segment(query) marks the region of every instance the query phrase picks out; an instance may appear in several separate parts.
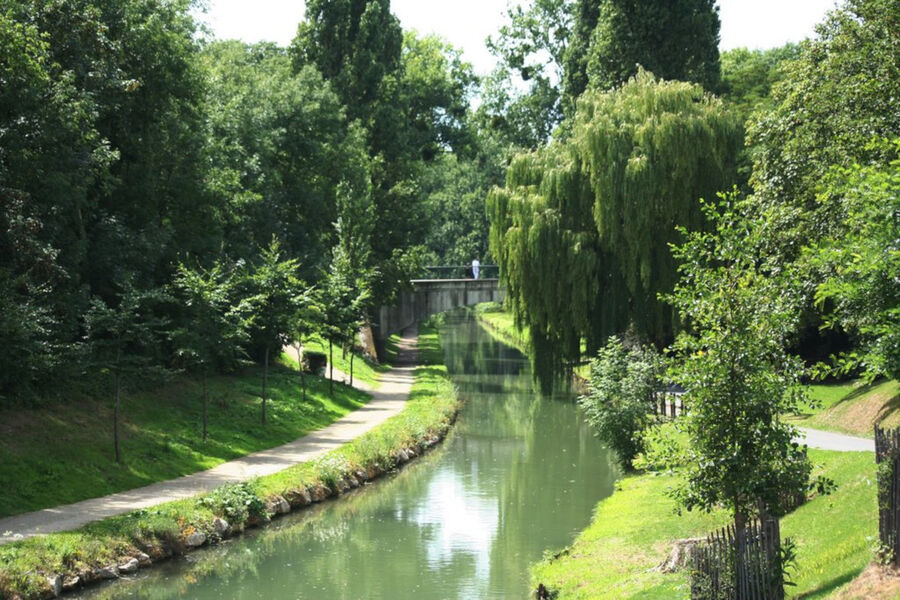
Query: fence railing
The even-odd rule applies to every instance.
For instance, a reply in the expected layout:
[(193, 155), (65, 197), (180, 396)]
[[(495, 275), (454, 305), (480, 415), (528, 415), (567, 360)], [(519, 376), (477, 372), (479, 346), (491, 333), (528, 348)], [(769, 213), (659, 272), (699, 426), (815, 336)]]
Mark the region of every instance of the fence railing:
[(875, 445), (877, 469), (878, 491), (879, 535), (881, 545), (880, 552), (883, 557), (896, 565), (900, 565), (900, 516), (900, 467), (900, 429), (886, 430), (875, 425)]
[(767, 519), (763, 521), (755, 520), (748, 524), (743, 532), (738, 533), (732, 525), (710, 533), (705, 543), (700, 544), (694, 551), (691, 581), (691, 600), (784, 600), (784, 583), (781, 553), (780, 527), (778, 519)]
[[(475, 277), (471, 265), (450, 265), (448, 266), (428, 266), (424, 267), (421, 277), (425, 279), (471, 279)], [(479, 279), (492, 279), (499, 278), (499, 265), (481, 265), (479, 268)]]

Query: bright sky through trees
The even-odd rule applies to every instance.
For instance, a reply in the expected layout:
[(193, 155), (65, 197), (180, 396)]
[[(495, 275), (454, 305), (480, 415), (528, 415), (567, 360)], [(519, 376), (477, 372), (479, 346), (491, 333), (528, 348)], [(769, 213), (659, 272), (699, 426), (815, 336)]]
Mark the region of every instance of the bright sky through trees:
[[(399, 17), (404, 28), (411, 28), (423, 33), (437, 33), (464, 51), (465, 58), (472, 63), (477, 73), (486, 74), (492, 69), (496, 59), (486, 50), (484, 41), (487, 36), (498, 31), (509, 0), (392, 0), (392, 11)], [(743, 46), (763, 49), (778, 46), (790, 41), (796, 42), (811, 35), (815, 24), (822, 21), (824, 14), (835, 6), (835, 0), (720, 0), (721, 32), (721, 50)], [(208, 0), (209, 9), (203, 19), (218, 38), (235, 38), (250, 42), (268, 40), (285, 46), (293, 39), (298, 24), (304, 15), (305, 3), (297, 0)]]

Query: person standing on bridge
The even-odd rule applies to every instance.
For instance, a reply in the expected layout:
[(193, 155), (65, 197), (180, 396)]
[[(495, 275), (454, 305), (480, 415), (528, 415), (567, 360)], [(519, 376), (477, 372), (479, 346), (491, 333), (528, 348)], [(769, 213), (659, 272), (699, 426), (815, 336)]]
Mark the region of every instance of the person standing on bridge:
[(480, 263), (478, 259), (477, 258), (472, 260), (472, 268), (473, 278), (476, 280), (480, 279), (479, 278), (479, 273)]

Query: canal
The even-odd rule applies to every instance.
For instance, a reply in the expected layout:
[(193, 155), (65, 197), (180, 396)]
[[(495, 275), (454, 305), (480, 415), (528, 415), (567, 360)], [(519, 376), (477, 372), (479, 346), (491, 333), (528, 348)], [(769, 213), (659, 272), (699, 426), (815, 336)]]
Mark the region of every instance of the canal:
[(440, 334), (446, 363), (465, 403), (454, 431), (440, 448), (411, 463), (398, 473), (332, 501), (289, 515), (242, 537), (157, 566), (128, 579), (81, 593), (80, 598), (213, 599), (411, 599), (422, 600), (526, 598), (529, 590), (528, 566), (548, 552), (565, 547), (587, 525), (596, 502), (612, 493), (616, 472), (612, 455), (602, 447), (583, 422), (570, 395), (543, 399), (532, 384), (528, 361), (517, 351), (493, 340), (468, 313), (458, 312), (450, 314)]

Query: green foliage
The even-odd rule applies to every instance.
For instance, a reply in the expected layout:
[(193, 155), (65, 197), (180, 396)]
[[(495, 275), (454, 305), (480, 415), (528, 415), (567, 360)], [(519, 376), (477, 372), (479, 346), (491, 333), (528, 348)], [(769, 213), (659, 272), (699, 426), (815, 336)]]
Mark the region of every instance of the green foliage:
[(566, 0), (538, 0), (525, 7), (513, 5), (507, 9), (507, 22), (502, 25), (496, 36), (488, 37), (487, 47), (500, 63), (488, 80), (483, 92), (483, 102), (479, 110), (492, 128), (517, 147), (535, 149), (545, 143), (562, 118), (559, 83), (563, 75), (563, 63), (571, 28), (570, 2)]
[(604, 90), (615, 88), (630, 79), (641, 67), (664, 79), (686, 81), (701, 84), (707, 91), (717, 91), (720, 75), (718, 44), (720, 23), (715, 0), (658, 0), (639, 2), (628, 0), (601, 0), (596, 27), (592, 34), (587, 64), (587, 72), (591, 88)]
[(783, 82), (774, 89), (775, 108), (757, 115), (748, 129), (748, 143), (754, 146), (754, 170), (751, 182), (772, 231), (768, 244), (787, 261), (796, 259), (802, 247), (823, 236), (842, 236), (842, 213), (830, 210), (834, 204), (817, 202), (820, 185), (832, 167), (848, 167), (854, 163), (887, 165), (893, 152), (888, 146), (869, 144), (874, 137), (893, 139), (900, 137), (900, 119), (897, 115), (896, 100), (900, 95), (900, 54), (896, 50), (900, 37), (896, 19), (900, 6), (898, 0), (851, 0), (830, 14), (817, 29), (817, 37), (803, 45), (798, 59), (785, 63)]
[(835, 367), (843, 374), (860, 368), (869, 382), (882, 375), (892, 379), (900, 378), (900, 288), (897, 284), (900, 279), (900, 218), (900, 140), (894, 142), (894, 158), (887, 167), (855, 165), (849, 168), (835, 168), (826, 179), (822, 199), (838, 198), (836, 210), (843, 215), (843, 233), (838, 237), (829, 237), (813, 244), (808, 250), (810, 260), (828, 274), (816, 290), (815, 297), (818, 306), (827, 310), (825, 327), (839, 327), (857, 336), (857, 350), (839, 358)]
[(615, 451), (622, 466), (627, 469), (631, 467), (632, 460), (644, 449), (643, 435), (654, 419), (657, 392), (662, 388), (661, 376), (663, 369), (661, 357), (651, 347), (637, 347), (627, 350), (619, 338), (611, 337), (592, 361), (586, 394), (578, 400), (585, 411), (585, 416), (603, 440)]
[(218, 199), (227, 218), (226, 247), (233, 257), (249, 260), (276, 235), (289, 255), (302, 258), (303, 277), (310, 279), (324, 266), (333, 223), (338, 213), (338, 187), (342, 184), (363, 190), (370, 179), (364, 134), (359, 127), (348, 124), (340, 99), (312, 65), (294, 72), (285, 51), (270, 44), (247, 45), (234, 41), (211, 43), (200, 57), (211, 78), (207, 98), (210, 142), (208, 150), (211, 164), (207, 187)]
[(620, 88), (610, 92), (592, 92), (582, 96), (570, 141), (552, 144), (540, 152), (517, 156), (508, 170), (506, 189), (494, 189), (488, 199), (491, 251), (501, 266), (509, 300), (519, 325), (529, 325), (537, 373), (546, 384), (553, 372), (563, 371), (564, 362), (578, 359), (582, 338), (591, 354), (608, 335), (625, 331), (632, 323), (640, 336), (663, 344), (671, 338), (674, 325), (671, 312), (656, 296), (673, 288), (677, 264), (667, 245), (676, 240), (676, 224), (697, 230), (705, 224), (697, 199), (732, 183), (734, 159), (740, 142), (740, 126), (721, 104), (694, 84), (660, 81), (643, 72)]
[(764, 50), (757, 49), (737, 48), (723, 52), (720, 58), (722, 75), (721, 80), (721, 95), (730, 104), (735, 107), (745, 122), (755, 112), (773, 108), (772, 90), (784, 79), (785, 63), (796, 58), (801, 54), (801, 47), (791, 42), (783, 46)]
[(255, 492), (250, 484), (245, 481), (233, 484), (222, 486), (197, 500), (198, 504), (208, 509), (216, 515), (223, 518), (230, 524), (245, 523), (251, 516), (263, 519), (266, 515), (265, 504)]
[(792, 441), (797, 431), (780, 419), (782, 414), (796, 410), (805, 395), (800, 383), (805, 372), (799, 360), (785, 352), (785, 343), (796, 324), (798, 293), (778, 264), (752, 251), (761, 232), (750, 227), (744, 217), (747, 207), (728, 195), (720, 201), (704, 203), (704, 210), (713, 226), (712, 232), (685, 232), (685, 242), (673, 250), (681, 263), (681, 279), (668, 299), (678, 310), (688, 328), (679, 335), (673, 347), (675, 356), (668, 375), (687, 390), (684, 399), (690, 409), (682, 425), (688, 436), (686, 461), (682, 469), (685, 480), (672, 494), (682, 508), (708, 510), (724, 504), (733, 514), (739, 530), (749, 516), (763, 512), (777, 516), (784, 513), (783, 499), (806, 491), (812, 469), (804, 448)]
[(594, 0), (575, 0), (572, 7), (573, 15), (573, 22), (569, 42), (563, 57), (564, 71), (562, 84), (563, 90), (562, 106), (565, 114), (568, 118), (574, 114), (577, 100), (588, 87), (588, 54), (593, 32), (597, 25), (601, 8), (601, 3)]
[(243, 345), (248, 341), (248, 331), (253, 321), (249, 304), (246, 300), (235, 303), (234, 297), (235, 277), (220, 264), (216, 264), (212, 269), (192, 269), (180, 263), (173, 283), (174, 295), (189, 315), (185, 317), (189, 325), (177, 328), (171, 333), (176, 349), (176, 355), (180, 366), (208, 374), (218, 367), (233, 368), (243, 353)]

